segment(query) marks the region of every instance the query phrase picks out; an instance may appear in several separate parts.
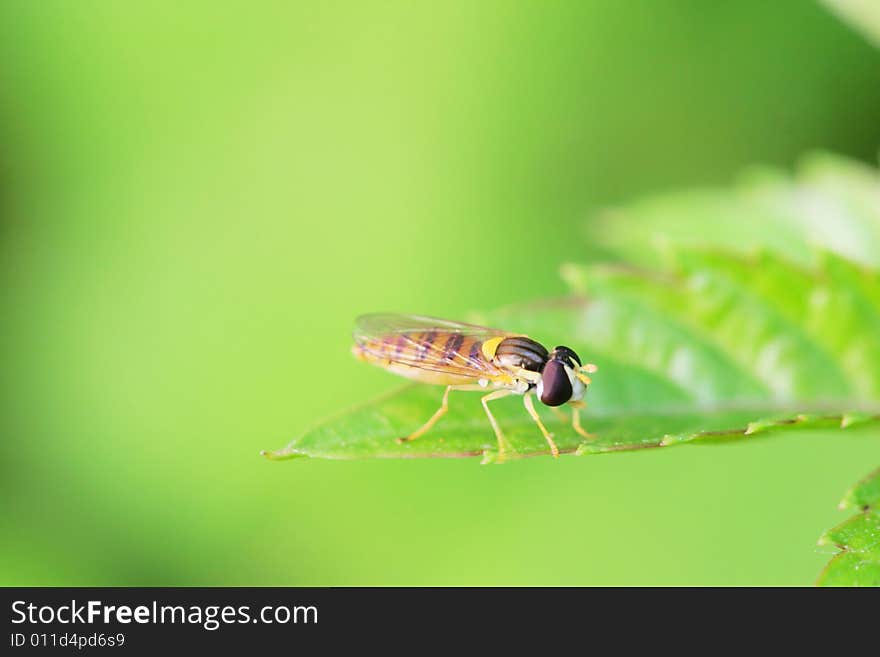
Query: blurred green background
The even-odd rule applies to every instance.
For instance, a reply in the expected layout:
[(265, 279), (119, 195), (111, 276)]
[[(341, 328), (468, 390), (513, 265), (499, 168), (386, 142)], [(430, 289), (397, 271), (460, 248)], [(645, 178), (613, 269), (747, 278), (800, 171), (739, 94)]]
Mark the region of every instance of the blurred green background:
[(597, 207), (674, 187), (727, 182), (744, 166), (758, 162), (789, 166), (800, 154), (819, 147), (874, 162), (880, 139), (880, 53), (818, 5), (808, 2), (605, 1), (587, 2), (467, 2), (229, 3), (4, 2), (0, 8), (0, 249), (4, 386), (0, 459), (0, 585), (739, 584), (809, 584), (828, 558), (814, 547), (820, 531), (845, 518), (834, 507), (845, 489), (879, 461), (875, 435), (796, 435), (748, 444), (657, 450), (596, 458), (532, 459), (502, 467), (480, 467), (476, 461), (266, 462), (258, 450), (281, 446), (312, 423), (400, 384), (393, 376), (354, 361), (348, 351), (352, 318), (363, 312), (389, 310), (463, 318), (470, 310), (563, 293), (558, 263), (584, 258), (583, 224)]

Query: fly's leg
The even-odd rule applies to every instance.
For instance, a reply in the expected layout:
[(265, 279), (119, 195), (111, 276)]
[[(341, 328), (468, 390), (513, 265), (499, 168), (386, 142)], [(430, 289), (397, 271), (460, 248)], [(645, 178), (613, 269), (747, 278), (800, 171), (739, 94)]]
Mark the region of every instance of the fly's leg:
[(482, 390), (483, 388), (478, 385), (448, 385), (443, 396), (440, 408), (434, 413), (430, 419), (414, 432), (405, 437), (398, 438), (396, 442), (402, 443), (414, 440), (420, 437), (432, 428), (437, 421), (448, 411), (448, 397), (451, 390)]
[(481, 397), (481, 402), (492, 427), (496, 435), (499, 451), (498, 458), (498, 462), (503, 461), (506, 452), (510, 450), (510, 446), (506, 438), (502, 432), (496, 420), (488, 408), (488, 402), (514, 394), (512, 390), (500, 389)]
[(559, 451), (553, 439), (552, 435), (546, 428), (540, 418), (535, 408), (531, 395), (527, 393), (523, 396), (524, 406), (541, 431), (549, 446), (552, 454), (557, 459), (559, 455)]
[(597, 436), (584, 430), (580, 422), (580, 410), (587, 405), (583, 402), (568, 402), (573, 407), (571, 418), (558, 407), (552, 407), (553, 411), (562, 422), (571, 422), (572, 429), (584, 438), (591, 439)]
[(580, 410), (586, 406), (585, 402), (580, 401), (576, 402), (569, 402), (572, 407), (572, 428), (580, 435), (585, 438), (589, 439), (596, 438), (595, 434), (590, 433), (583, 429), (580, 422)]

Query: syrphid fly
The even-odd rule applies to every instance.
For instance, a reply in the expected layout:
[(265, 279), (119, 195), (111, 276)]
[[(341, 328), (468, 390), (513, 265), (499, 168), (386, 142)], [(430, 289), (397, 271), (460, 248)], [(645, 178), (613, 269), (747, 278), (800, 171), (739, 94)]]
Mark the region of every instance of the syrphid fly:
[(571, 426), (581, 437), (593, 437), (581, 427), (579, 412), (585, 405), (582, 399), (591, 380), (589, 376), (598, 369), (592, 364), (582, 364), (577, 354), (569, 347), (559, 346), (550, 351), (527, 336), (507, 331), (423, 316), (396, 314), (369, 314), (357, 318), (352, 351), (357, 358), (419, 382), (446, 386), (439, 409), (420, 427), (398, 442), (415, 440), (429, 431), (447, 411), (449, 393), (454, 390), (493, 390), (482, 397), (481, 402), (497, 439), (500, 459), (512, 450), (487, 403), (511, 395), (522, 395), (525, 408), (543, 434), (554, 456), (558, 456), (559, 450), (535, 409), (533, 395), (547, 406), (556, 407), (566, 404), (572, 407)]

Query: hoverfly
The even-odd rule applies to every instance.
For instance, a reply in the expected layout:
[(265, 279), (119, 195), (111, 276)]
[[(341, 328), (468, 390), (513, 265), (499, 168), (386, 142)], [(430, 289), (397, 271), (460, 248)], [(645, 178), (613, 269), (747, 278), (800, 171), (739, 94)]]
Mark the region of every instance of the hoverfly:
[(532, 394), (536, 395), (543, 404), (554, 408), (567, 403), (572, 406), (571, 427), (586, 439), (593, 437), (580, 426), (580, 411), (585, 405), (582, 399), (591, 380), (589, 375), (598, 369), (592, 364), (582, 365), (579, 356), (569, 347), (559, 346), (550, 351), (527, 336), (496, 329), (423, 316), (395, 314), (369, 314), (357, 318), (352, 351), (357, 358), (419, 382), (446, 386), (440, 407), (423, 425), (397, 442), (413, 441), (428, 432), (448, 410), (448, 399), (450, 391), (495, 389), (482, 396), (481, 402), (497, 440), (501, 459), (511, 448), (488, 406), (488, 402), (512, 395), (522, 395), (525, 408), (544, 436), (554, 457), (558, 457), (559, 450), (535, 409)]

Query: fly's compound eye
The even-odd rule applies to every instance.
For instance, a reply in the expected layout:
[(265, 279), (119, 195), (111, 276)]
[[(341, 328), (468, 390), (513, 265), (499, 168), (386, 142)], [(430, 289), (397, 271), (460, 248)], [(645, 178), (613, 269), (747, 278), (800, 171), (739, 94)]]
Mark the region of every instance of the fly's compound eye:
[(541, 389), (539, 392), (540, 398), (542, 403), (548, 406), (559, 406), (569, 401), (572, 397), (573, 393), (572, 384), (564, 364), (558, 360), (551, 360), (545, 366), (542, 373)]
[(577, 369), (581, 367), (582, 364), (580, 359), (576, 353), (570, 348), (563, 346), (557, 346), (553, 351), (553, 357), (567, 361), (571, 363), (573, 369)]

